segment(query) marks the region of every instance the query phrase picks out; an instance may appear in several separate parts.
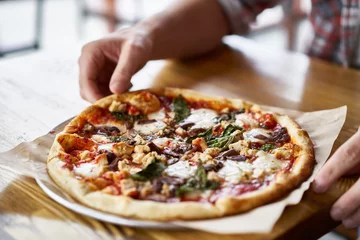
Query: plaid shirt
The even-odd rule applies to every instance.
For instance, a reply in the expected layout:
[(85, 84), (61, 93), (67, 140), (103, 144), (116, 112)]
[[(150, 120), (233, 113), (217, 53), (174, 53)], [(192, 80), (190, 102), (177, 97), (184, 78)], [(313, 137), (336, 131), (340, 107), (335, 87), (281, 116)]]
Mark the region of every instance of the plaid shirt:
[[(360, 0), (312, 0), (312, 10), (310, 16), (310, 20), (313, 26), (314, 32), (314, 38), (308, 52), (309, 55), (326, 60), (335, 62), (344, 66), (360, 67)], [(225, 12), (230, 22), (233, 33), (245, 33), (249, 28), (249, 24), (255, 21), (257, 15), (267, 8), (271, 8), (283, 1), (277, 0), (218, 0)]]

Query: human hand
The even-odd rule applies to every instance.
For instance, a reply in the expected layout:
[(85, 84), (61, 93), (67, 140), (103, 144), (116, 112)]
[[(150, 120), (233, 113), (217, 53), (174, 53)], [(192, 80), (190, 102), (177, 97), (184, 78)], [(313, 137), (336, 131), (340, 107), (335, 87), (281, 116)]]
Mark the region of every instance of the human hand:
[[(360, 174), (360, 131), (358, 131), (334, 153), (317, 175), (313, 184), (313, 191), (320, 193), (325, 192), (341, 177), (345, 175)], [(337, 221), (342, 221), (343, 225), (348, 228), (354, 228), (360, 226), (360, 178), (347, 192), (336, 201), (331, 210), (331, 217)]]
[(78, 62), (80, 70), (79, 82), (80, 86), (80, 93), (82, 98), (90, 102), (94, 102), (99, 99), (112, 93), (122, 93), (131, 87), (130, 79), (138, 70), (142, 68), (151, 57), (152, 47), (152, 41), (149, 33), (144, 30), (145, 29), (132, 28), (124, 29), (111, 34), (107, 37), (99, 40), (88, 43), (82, 48), (82, 52)]

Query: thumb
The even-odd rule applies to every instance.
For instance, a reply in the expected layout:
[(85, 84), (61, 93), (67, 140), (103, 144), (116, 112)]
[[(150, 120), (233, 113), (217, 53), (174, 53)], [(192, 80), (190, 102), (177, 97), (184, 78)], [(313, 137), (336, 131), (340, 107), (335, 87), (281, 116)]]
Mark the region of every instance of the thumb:
[(131, 87), (130, 81), (132, 76), (140, 69), (144, 66), (149, 59), (149, 52), (145, 46), (140, 43), (133, 42), (129, 43), (126, 43), (121, 51), (120, 57), (117, 65), (111, 78), (110, 83), (110, 90), (114, 93), (119, 94), (127, 90)]

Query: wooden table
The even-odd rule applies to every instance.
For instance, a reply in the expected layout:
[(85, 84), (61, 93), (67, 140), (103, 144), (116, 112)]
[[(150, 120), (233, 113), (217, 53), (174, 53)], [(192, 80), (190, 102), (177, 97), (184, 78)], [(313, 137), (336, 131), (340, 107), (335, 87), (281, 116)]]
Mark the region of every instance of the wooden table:
[[(185, 61), (151, 62), (139, 73), (133, 79), (135, 89), (153, 86), (170, 86), (191, 88), (209, 93), (232, 97), (240, 97), (262, 104), (272, 105), (306, 111), (325, 109), (348, 105), (348, 114), (346, 123), (335, 145), (335, 149), (352, 135), (359, 125), (360, 113), (360, 72), (343, 68), (298, 54), (293, 54), (269, 49), (239, 37), (230, 37), (224, 40), (230, 47), (223, 46), (206, 56)], [(340, 224), (331, 220), (329, 212), (332, 203), (353, 183), (355, 179), (343, 179), (326, 194), (318, 195), (309, 190), (299, 205), (288, 207), (270, 234), (227, 235), (223, 236), (197, 231), (172, 231), (152, 230), (122, 227), (100, 222), (74, 213), (54, 202), (46, 196), (32, 179), (20, 175), (0, 164), (0, 239), (130, 239), (198, 239), (300, 239), (316, 239)], [(87, 105), (78, 95), (77, 72), (76, 68), (77, 50), (63, 50), (59, 53), (42, 53), (0, 62), (0, 151), (8, 150), (23, 141), (32, 139), (43, 134), (64, 120), (74, 115)]]

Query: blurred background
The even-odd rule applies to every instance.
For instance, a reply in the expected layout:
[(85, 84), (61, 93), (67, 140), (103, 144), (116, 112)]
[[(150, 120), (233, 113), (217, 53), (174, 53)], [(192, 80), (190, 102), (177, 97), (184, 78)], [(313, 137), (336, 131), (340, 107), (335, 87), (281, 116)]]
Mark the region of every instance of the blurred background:
[[(8, 56), (14, 53), (21, 54), (38, 49), (57, 48), (77, 44), (81, 44), (101, 37), (117, 29), (129, 26), (166, 8), (173, 0), (0, 0), (0, 57)], [(258, 17), (257, 22), (253, 24), (252, 30), (246, 37), (250, 38), (268, 45), (275, 49), (288, 49), (292, 51), (304, 51), (306, 47), (306, 41), (311, 33), (311, 27), (306, 17), (311, 9), (310, 0), (297, 0), (293, 1), (286, 1), (281, 5), (265, 11)]]
[[(79, 47), (89, 41), (100, 38), (117, 29), (130, 26), (166, 8), (173, 0), (0, 0), (0, 61), (5, 59), (19, 56), (42, 50), (58, 50)], [(312, 34), (312, 29), (308, 19), (311, 8), (310, 0), (285, 0), (282, 4), (266, 11), (259, 15), (256, 22), (252, 25), (250, 33), (244, 36), (276, 50), (286, 50), (298, 52), (304, 52)], [(335, 233), (331, 233), (320, 239), (324, 240), (356, 239), (356, 231), (350, 231), (339, 227)]]

